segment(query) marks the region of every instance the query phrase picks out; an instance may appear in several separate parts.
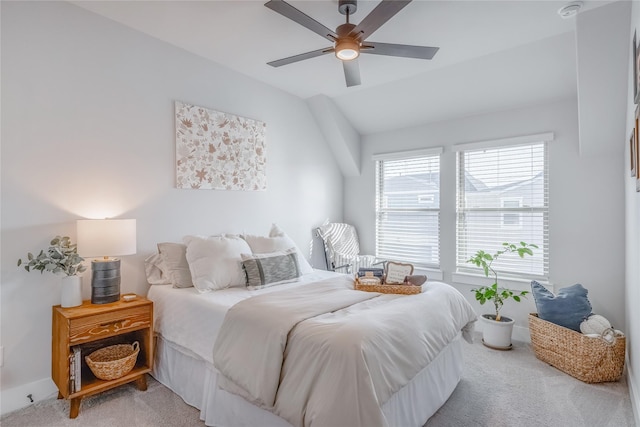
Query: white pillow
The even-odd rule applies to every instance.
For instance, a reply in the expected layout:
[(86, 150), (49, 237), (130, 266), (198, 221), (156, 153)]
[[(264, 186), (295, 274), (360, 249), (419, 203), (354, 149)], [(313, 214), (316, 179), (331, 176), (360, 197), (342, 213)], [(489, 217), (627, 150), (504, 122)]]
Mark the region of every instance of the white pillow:
[(250, 252), (251, 248), (243, 238), (228, 236), (214, 236), (206, 238), (194, 236), (185, 236), (183, 240), (187, 246), (186, 255), (194, 286), (201, 292), (207, 292), (232, 287), (246, 286), (246, 278), (242, 268), (241, 254)]
[(302, 274), (313, 273), (313, 269), (300, 249), (296, 246), (294, 241), (281, 229), (279, 228), (277, 224), (273, 223), (269, 235), (271, 237), (282, 237), (285, 241), (289, 241), (291, 246), (289, 247), (295, 247), (298, 255), (298, 260), (301, 270)]
[(147, 282), (151, 285), (171, 285), (171, 281), (164, 272), (164, 268), (162, 259), (160, 254), (156, 253), (144, 259), (145, 267), (145, 271)]
[(297, 255), (299, 267), (302, 274), (312, 273), (313, 269), (293, 240), (289, 237), (275, 224), (273, 224), (268, 237), (251, 235), (244, 235), (242, 236), (247, 242), (251, 249), (251, 253), (258, 254), (270, 253), (280, 251), (285, 251), (292, 248), (295, 248)]

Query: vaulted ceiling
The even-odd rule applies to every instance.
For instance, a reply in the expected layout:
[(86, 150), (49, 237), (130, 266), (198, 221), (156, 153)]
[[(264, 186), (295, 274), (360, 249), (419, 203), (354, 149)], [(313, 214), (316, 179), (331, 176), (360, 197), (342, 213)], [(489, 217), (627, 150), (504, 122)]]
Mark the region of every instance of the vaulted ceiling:
[[(75, 1), (77, 5), (305, 99), (321, 94), (330, 97), (360, 134), (367, 134), (424, 123), (542, 103), (576, 96), (575, 19), (560, 19), (557, 10), (568, 3), (564, 1), (413, 1), (367, 39), (378, 42), (434, 46), (441, 48), (431, 61), (364, 54), (359, 58), (362, 82), (360, 86), (346, 88), (341, 62), (331, 54), (276, 68), (266, 65), (270, 61), (330, 46), (327, 40), (265, 7), (263, 1), (237, 1)], [(338, 0), (320, 1), (289, 1), (292, 5), (332, 30), (344, 22), (344, 16), (338, 13)], [(361, 0), (350, 22), (359, 23), (379, 2)], [(587, 1), (583, 10), (607, 4), (603, 1)]]

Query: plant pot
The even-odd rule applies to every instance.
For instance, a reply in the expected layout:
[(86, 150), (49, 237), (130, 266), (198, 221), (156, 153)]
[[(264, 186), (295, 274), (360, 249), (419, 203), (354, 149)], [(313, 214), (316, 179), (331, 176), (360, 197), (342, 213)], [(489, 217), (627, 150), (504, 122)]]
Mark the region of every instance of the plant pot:
[(78, 276), (64, 276), (61, 281), (62, 284), (61, 289), (61, 307), (74, 307), (82, 305), (82, 299), (81, 278)]
[(489, 348), (501, 350), (509, 350), (512, 348), (511, 339), (514, 322), (512, 319), (503, 316), (499, 322), (495, 320), (496, 316), (491, 314), (485, 314), (481, 316), (483, 323), (483, 344)]

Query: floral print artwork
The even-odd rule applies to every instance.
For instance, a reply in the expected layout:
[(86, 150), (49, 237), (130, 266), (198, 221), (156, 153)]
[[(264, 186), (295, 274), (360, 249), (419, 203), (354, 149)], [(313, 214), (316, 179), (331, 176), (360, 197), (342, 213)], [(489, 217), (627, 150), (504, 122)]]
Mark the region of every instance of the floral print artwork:
[(177, 188), (258, 191), (266, 190), (266, 156), (265, 143), (266, 123), (175, 101), (176, 125), (176, 166)]

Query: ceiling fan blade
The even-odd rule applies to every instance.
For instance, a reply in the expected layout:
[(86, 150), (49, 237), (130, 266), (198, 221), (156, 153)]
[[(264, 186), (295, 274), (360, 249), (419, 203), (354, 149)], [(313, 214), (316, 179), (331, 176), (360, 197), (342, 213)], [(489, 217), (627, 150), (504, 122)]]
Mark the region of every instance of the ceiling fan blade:
[(334, 48), (330, 47), (331, 48), (325, 48), (312, 51), (277, 60), (266, 63), (274, 67), (278, 67), (289, 64), (308, 59), (320, 56), (334, 51)]
[(323, 37), (333, 42), (337, 37), (336, 33), (294, 7), (285, 1), (279, 0), (271, 0), (264, 4), (265, 6), (278, 13), (288, 18)]
[(350, 35), (355, 36), (359, 34), (360, 40), (364, 40), (368, 37), (401, 10), (411, 2), (411, 0), (383, 0), (351, 31)]
[(356, 59), (346, 61), (342, 61), (345, 77), (347, 87), (350, 87), (360, 85), (361, 83), (360, 73), (358, 59)]
[(372, 42), (366, 42), (366, 45), (363, 45), (361, 49), (361, 53), (382, 55), (413, 58), (424, 59), (432, 59), (439, 49), (438, 47), (417, 46), (407, 45)]

